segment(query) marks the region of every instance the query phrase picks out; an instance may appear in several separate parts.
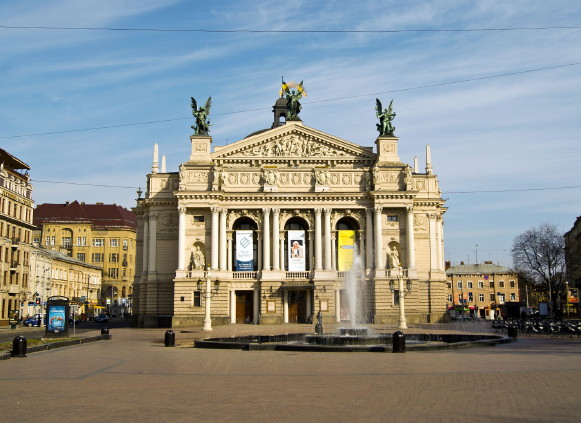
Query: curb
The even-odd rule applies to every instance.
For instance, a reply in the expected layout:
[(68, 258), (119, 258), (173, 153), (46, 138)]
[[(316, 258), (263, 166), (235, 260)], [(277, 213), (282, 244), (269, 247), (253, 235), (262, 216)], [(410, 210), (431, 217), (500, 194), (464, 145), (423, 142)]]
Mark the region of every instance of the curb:
[[(45, 351), (69, 346), (77, 345), (104, 340), (110, 340), (113, 336), (110, 334), (104, 334), (91, 337), (75, 339), (50, 343), (28, 347), (27, 350), (27, 354), (41, 351)], [(5, 351), (0, 353), (0, 360), (6, 360), (11, 358), (12, 351)]]

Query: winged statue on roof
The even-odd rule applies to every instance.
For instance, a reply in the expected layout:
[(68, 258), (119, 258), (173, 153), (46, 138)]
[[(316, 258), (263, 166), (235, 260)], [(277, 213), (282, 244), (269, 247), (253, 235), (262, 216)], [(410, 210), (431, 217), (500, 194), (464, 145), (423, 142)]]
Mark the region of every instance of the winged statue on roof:
[(292, 82), (286, 83), (283, 79), (281, 90), (281, 96), (284, 94), (287, 101), (287, 109), (288, 113), (287, 120), (299, 120), (298, 115), (300, 112), (302, 107), (299, 100), (304, 96), (308, 95), (307, 94), (303, 86), (303, 80), (298, 84)]
[(211, 106), (211, 97), (209, 97), (204, 106), (199, 108), (195, 98), (191, 97), (191, 102), (192, 114), (196, 120), (195, 124), (190, 127), (195, 130), (194, 135), (209, 135), (209, 127), (211, 126), (210, 122), (209, 117)]
[(379, 119), (380, 123), (376, 124), (377, 128), (380, 137), (383, 136), (393, 137), (394, 135), (395, 128), (392, 124), (392, 121), (396, 115), (392, 108), (393, 98), (391, 101), (387, 109), (383, 110), (382, 104), (380, 100), (376, 98), (376, 115)]

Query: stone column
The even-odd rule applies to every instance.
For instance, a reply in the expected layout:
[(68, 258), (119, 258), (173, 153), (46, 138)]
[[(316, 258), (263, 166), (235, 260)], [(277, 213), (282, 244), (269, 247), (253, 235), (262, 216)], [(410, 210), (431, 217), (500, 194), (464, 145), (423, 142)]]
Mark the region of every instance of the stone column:
[(150, 214), (149, 219), (149, 247), (148, 270), (149, 273), (156, 273), (156, 250), (157, 244), (156, 240), (157, 230), (157, 214)]
[(233, 261), (233, 248), (232, 246), (233, 242), (232, 238), (232, 234), (229, 235), (231, 236), (227, 236), (227, 246), (228, 244), (227, 253), (227, 270), (229, 271), (233, 271), (232, 265)]
[(143, 262), (142, 267), (142, 275), (146, 274), (148, 270), (149, 245), (149, 217), (144, 215), (143, 220), (143, 247), (142, 254), (143, 252), (142, 258)]
[(211, 209), (212, 215), (211, 238), (211, 269), (218, 269), (219, 263), (218, 250), (219, 252), (219, 208), (214, 207)]
[(439, 250), (439, 259), (440, 257), (439, 266), (440, 270), (445, 270), (444, 248), (444, 227), (443, 229), (444, 223), (443, 216), (439, 214), (438, 221), (438, 225), (439, 233), (438, 231), (439, 239), (439, 244), (438, 242)]
[(280, 254), (280, 269), (282, 270), (286, 270), (285, 265), (284, 245), (285, 239), (284, 241), (284, 237), (279, 237), (280, 246), (279, 250)]
[(260, 309), (260, 290), (261, 289), (258, 288), (254, 289), (253, 304), (253, 323), (258, 325), (259, 321)]
[(331, 239), (331, 264), (332, 270), (336, 270), (338, 269), (337, 262), (337, 248), (336, 235), (332, 234)]
[(178, 209), (178, 262), (178, 270), (185, 270), (185, 250), (186, 216), (186, 207), (180, 206)]
[(279, 249), (280, 245), (279, 238), (280, 235), (279, 230), (279, 218), (280, 210), (276, 208), (272, 209), (273, 215), (273, 225), (272, 232), (273, 266), (273, 270), (280, 270), (280, 254)]
[(315, 214), (315, 270), (322, 270), (322, 258), (321, 221), (321, 217), (322, 209), (318, 208), (314, 210)]
[(230, 323), (235, 325), (236, 321), (236, 295), (234, 290), (230, 290)]
[(366, 268), (369, 269), (373, 268), (373, 250), (374, 252), (373, 243), (374, 238), (373, 235), (373, 225), (372, 208), (366, 208), (366, 228), (365, 251), (365, 258)]
[(428, 214), (429, 224), (430, 253), (430, 269), (433, 270), (437, 269), (438, 265), (437, 242), (436, 217), (438, 216), (434, 213)]
[(285, 289), (283, 292), (283, 323), (289, 323), (288, 295), (288, 290)]
[(382, 237), (382, 206), (376, 206), (374, 210), (375, 212), (375, 269), (385, 269), (385, 262), (383, 254)]
[(307, 290), (306, 295), (306, 303), (305, 318), (307, 321), (310, 316), (314, 314), (313, 311), (313, 291)]
[(414, 219), (413, 206), (406, 206), (406, 223), (407, 221), (406, 230), (406, 235), (408, 255), (407, 259), (408, 261), (408, 265), (407, 267), (412, 269), (416, 267), (415, 260), (415, 250), (414, 223)]
[(271, 208), (264, 208), (263, 211), (263, 270), (270, 270), (270, 214)]
[(219, 246), (219, 264), (220, 270), (226, 270), (227, 255), (226, 230), (226, 224), (227, 210), (222, 208), (220, 215), (220, 222), (219, 227), (220, 225), (219, 232), (220, 230), (219, 239), (220, 237)]
[(340, 289), (336, 289), (335, 292), (335, 312), (336, 322), (339, 323), (341, 322), (341, 296)]
[(324, 266), (325, 270), (331, 270), (332, 268), (331, 259), (332, 255), (331, 231), (331, 209), (327, 207), (324, 211), (324, 233), (325, 231), (324, 240), (325, 238)]

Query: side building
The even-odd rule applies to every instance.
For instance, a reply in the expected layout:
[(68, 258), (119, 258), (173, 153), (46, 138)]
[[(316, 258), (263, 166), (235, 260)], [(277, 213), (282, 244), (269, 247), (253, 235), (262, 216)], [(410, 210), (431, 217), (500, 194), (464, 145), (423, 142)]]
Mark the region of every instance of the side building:
[(10, 314), (15, 313), (22, 316), (24, 306), (30, 299), (34, 291), (30, 285), (29, 268), (30, 252), (33, 227), (33, 210), (32, 187), (28, 173), (30, 168), (27, 164), (0, 148), (0, 325), (8, 325)]
[(465, 313), (485, 319), (492, 320), (500, 316), (503, 305), (508, 302), (519, 302), (521, 297), (519, 291), (518, 274), (510, 269), (494, 264), (489, 260), (483, 263), (475, 264), (465, 264), (461, 261), (460, 265), (450, 266), (448, 261), (446, 265), (448, 310), (455, 310), (460, 313)]
[(416, 160), (412, 167), (399, 159), (397, 136), (382, 136), (374, 140), (376, 148), (358, 145), (308, 126), (297, 118), (287, 119), (287, 101), (280, 97), (273, 108), (274, 120), (272, 126), (224, 146), (212, 146), (212, 136), (196, 134), (189, 138), (191, 153), (175, 172), (165, 172), (162, 159), (161, 172), (156, 144), (151, 172), (147, 177), (147, 190), (134, 209), (138, 218), (134, 321), (139, 327), (181, 327), (197, 325), (242, 323), (271, 324), (311, 322), (320, 313), (324, 322), (356, 321), (394, 324), (402, 319), (399, 298), (405, 296), (405, 316), (410, 323), (436, 322), (446, 318), (446, 279), (443, 256), (443, 215), (446, 211), (437, 178), (432, 169), (430, 147), (426, 147), (426, 167), (420, 170)]
[(33, 245), (31, 249), (30, 272), (30, 288), (33, 293), (25, 308), (23, 316), (38, 314), (45, 314), (47, 300), (53, 296), (63, 296), (69, 298), (75, 307), (77, 315), (85, 317), (89, 320), (104, 309), (100, 301), (101, 293), (102, 268), (81, 261), (60, 252), (37, 247)]
[(100, 301), (113, 313), (131, 312), (132, 282), (134, 276), (135, 255), (136, 219), (134, 213), (116, 204), (87, 204), (75, 201), (64, 204), (41, 204), (34, 210), (34, 223), (37, 228), (34, 233), (34, 241), (44, 249), (58, 251), (76, 259), (102, 268), (103, 275)]

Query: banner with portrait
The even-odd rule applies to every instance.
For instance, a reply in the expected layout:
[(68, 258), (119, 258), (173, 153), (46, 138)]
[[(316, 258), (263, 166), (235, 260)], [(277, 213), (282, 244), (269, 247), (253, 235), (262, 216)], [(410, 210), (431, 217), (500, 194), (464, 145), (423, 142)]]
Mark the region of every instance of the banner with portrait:
[(305, 231), (301, 230), (290, 230), (287, 232), (288, 246), (288, 271), (306, 271), (305, 246)]
[(249, 230), (238, 230), (240, 231), (235, 231), (236, 235), (236, 271), (254, 271), (254, 260), (253, 253), (254, 249), (253, 242), (253, 231)]
[(354, 257), (355, 235), (355, 231), (351, 230), (338, 230), (338, 271), (349, 271), (353, 264)]

